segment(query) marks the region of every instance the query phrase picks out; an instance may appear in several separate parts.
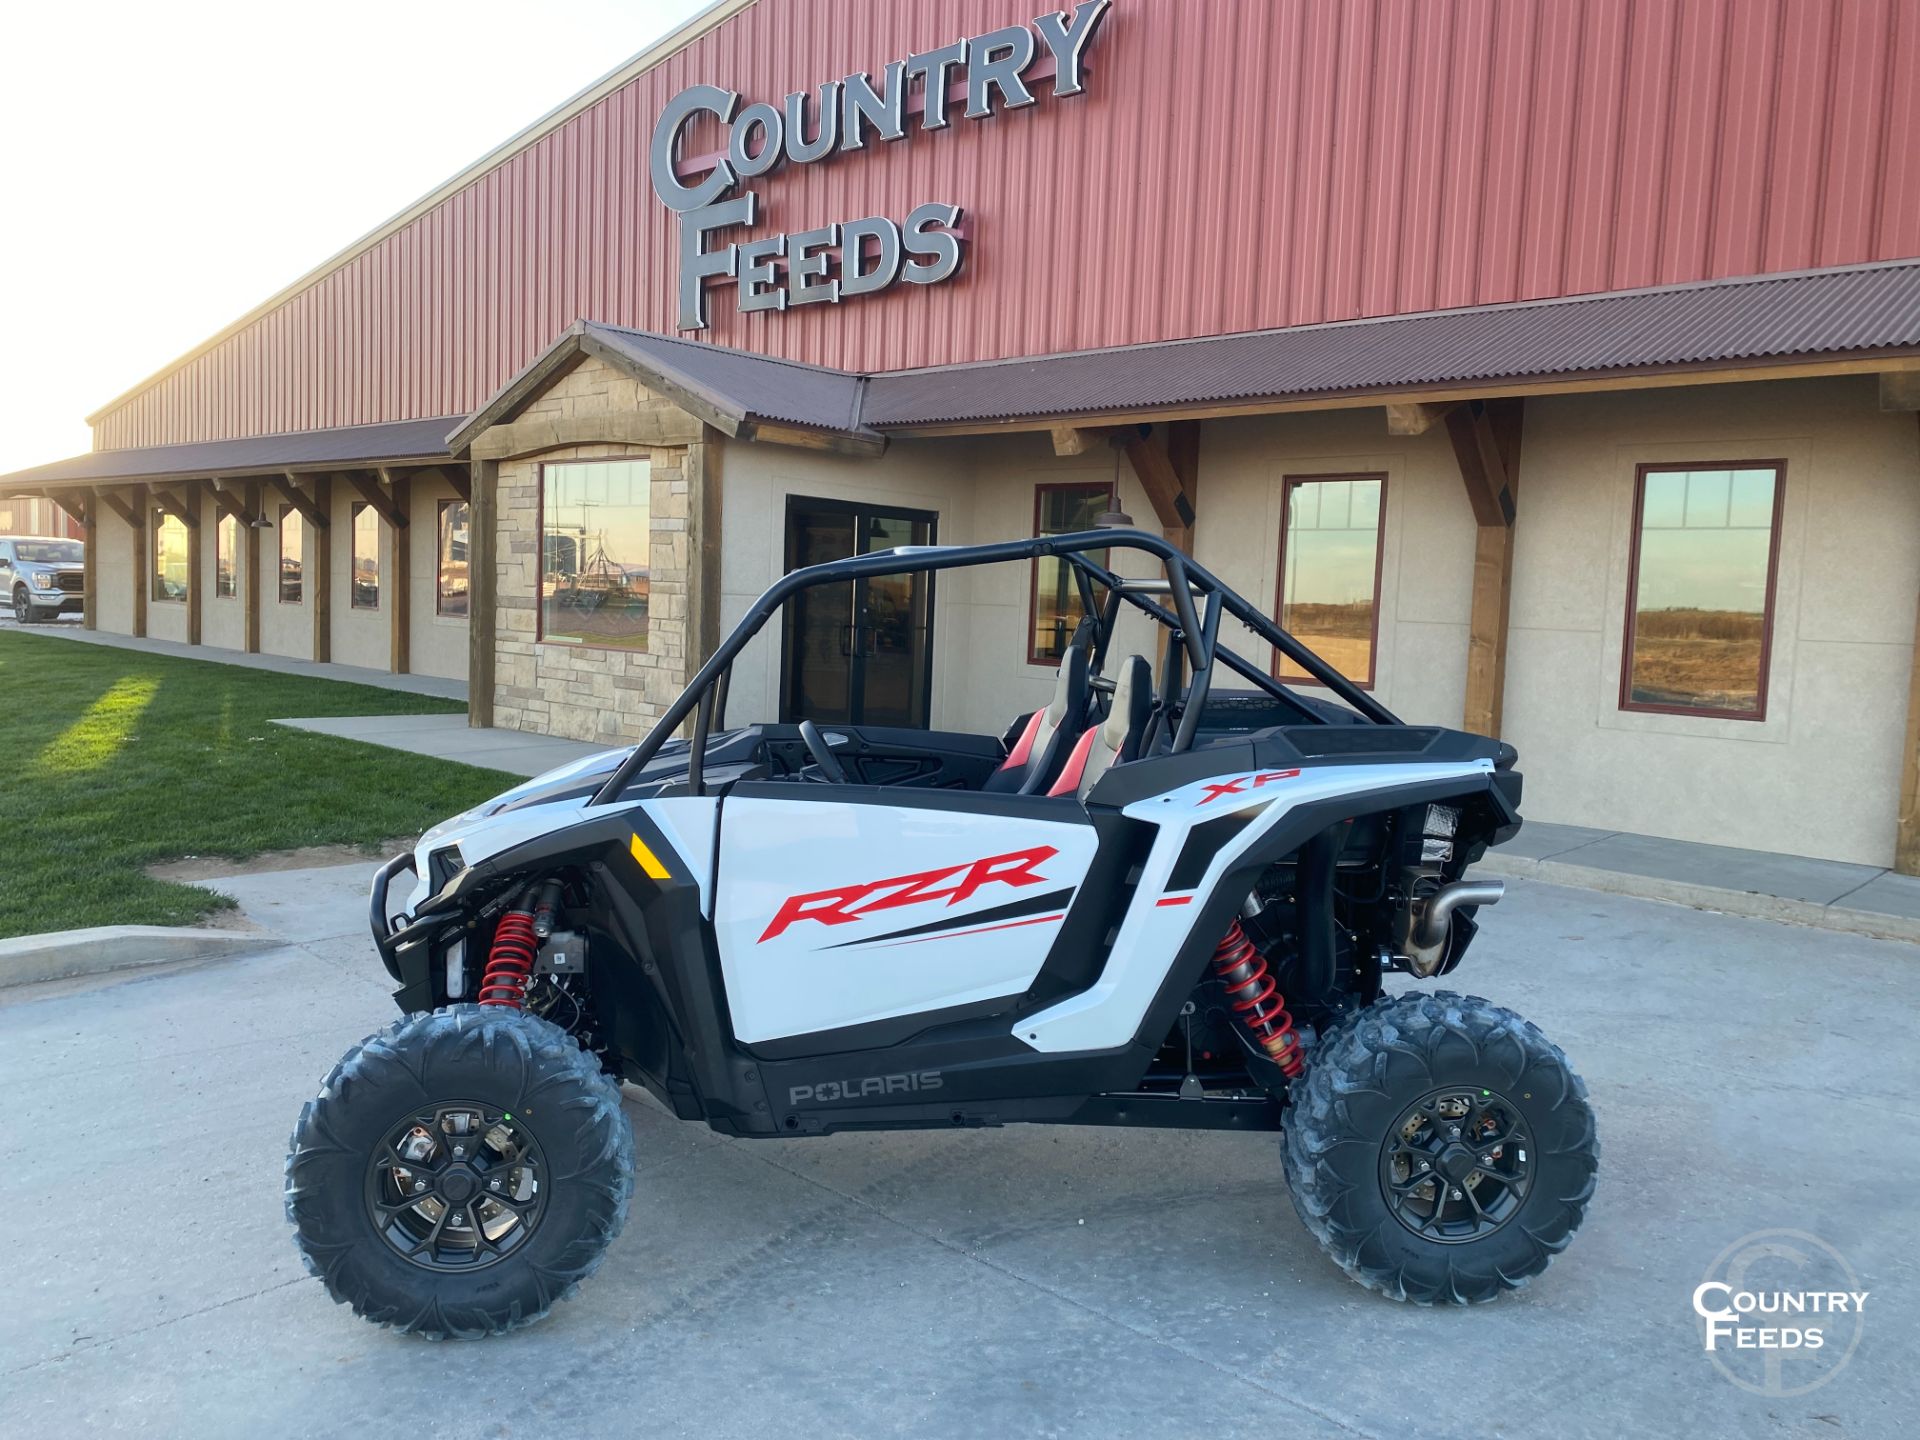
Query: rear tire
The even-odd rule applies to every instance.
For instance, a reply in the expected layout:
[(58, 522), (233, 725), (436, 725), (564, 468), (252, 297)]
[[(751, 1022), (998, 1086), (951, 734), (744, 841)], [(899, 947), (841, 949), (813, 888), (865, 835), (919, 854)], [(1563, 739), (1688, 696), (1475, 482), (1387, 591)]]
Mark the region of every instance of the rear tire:
[(1294, 1090), (1282, 1140), (1285, 1171), (1295, 1208), (1311, 1234), (1353, 1280), (1390, 1298), (1422, 1304), (1476, 1304), (1523, 1286), (1565, 1248), (1581, 1221), (1595, 1182), (1599, 1144), (1585, 1086), (1562, 1053), (1533, 1024), (1480, 998), (1438, 992), (1391, 997), (1344, 1019), (1320, 1040)]
[[(374, 1323), (433, 1338), (491, 1336), (538, 1320), (597, 1268), (626, 1218), (633, 1182), (634, 1146), (617, 1083), (559, 1026), (510, 1008), (458, 1005), (407, 1017), (349, 1050), (302, 1112), (292, 1136), (285, 1178), (285, 1206), (302, 1259), (335, 1299)], [(439, 1158), (417, 1166), (417, 1182), (428, 1197), (414, 1205), (410, 1182), (394, 1205), (394, 1136), (424, 1136), (430, 1129)], [(447, 1125), (464, 1125), (466, 1110), (478, 1111), (478, 1128), (447, 1135), (429, 1118), (439, 1111)], [(523, 1197), (507, 1208), (487, 1195), (503, 1179)], [(480, 1142), (510, 1135), (516, 1164)], [(403, 1244), (431, 1231), (423, 1252), (404, 1254)], [(467, 1207), (465, 1255), (453, 1219)]]

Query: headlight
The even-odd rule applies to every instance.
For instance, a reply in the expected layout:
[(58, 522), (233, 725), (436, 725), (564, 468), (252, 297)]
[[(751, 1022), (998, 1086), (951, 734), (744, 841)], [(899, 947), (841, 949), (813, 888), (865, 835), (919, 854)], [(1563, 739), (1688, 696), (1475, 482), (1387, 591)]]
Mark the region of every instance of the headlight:
[(34, 587), (44, 592), (58, 591), (59, 587), (57, 572), (53, 571), (44, 571), (32, 577)]

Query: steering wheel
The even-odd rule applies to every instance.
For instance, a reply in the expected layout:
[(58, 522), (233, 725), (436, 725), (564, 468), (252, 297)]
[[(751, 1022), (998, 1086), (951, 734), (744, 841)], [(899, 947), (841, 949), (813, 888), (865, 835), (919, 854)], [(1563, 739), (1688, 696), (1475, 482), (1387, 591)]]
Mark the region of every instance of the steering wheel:
[(798, 725), (798, 731), (814, 762), (829, 783), (846, 784), (849, 780), (845, 770), (817, 726), (810, 720), (801, 720)]

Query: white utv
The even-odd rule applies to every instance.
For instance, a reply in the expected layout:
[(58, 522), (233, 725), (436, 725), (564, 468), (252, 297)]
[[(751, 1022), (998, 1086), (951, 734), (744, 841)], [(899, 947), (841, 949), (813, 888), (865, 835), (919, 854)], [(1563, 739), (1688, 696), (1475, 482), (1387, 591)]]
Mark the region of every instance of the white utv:
[[(641, 1085), (675, 1115), (733, 1136), (784, 1140), (845, 1130), (1039, 1123), (1273, 1130), (1296, 1211), (1337, 1264), (1369, 1289), (1426, 1304), (1484, 1301), (1540, 1272), (1577, 1229), (1594, 1183), (1598, 1144), (1584, 1085), (1537, 1028), (1485, 1000), (1428, 988), (1388, 994), (1388, 976), (1441, 977), (1457, 967), (1501, 886), (1464, 877), (1473, 861), (1518, 830), (1521, 782), (1510, 745), (1450, 729), (1404, 724), (1236, 593), (1156, 535), (1107, 530), (996, 545), (904, 548), (794, 571), (767, 590), (640, 745), (539, 777), (437, 828), (375, 876), (371, 924), (404, 1017), (348, 1053), (298, 1120), (286, 1169), (286, 1203), (302, 1255), (336, 1298), (370, 1320), (433, 1336), (493, 1334), (539, 1317), (595, 1268), (626, 1217), (635, 1157), (618, 1083)], [(743, 648), (800, 590), (881, 575), (1025, 562), (1045, 555), (1071, 566), (1087, 617), (1065, 654), (1051, 703), (996, 736), (842, 725), (729, 723), (728, 676)], [(1332, 698), (1300, 695), (1222, 641), (1229, 624), (1313, 676)], [(1123, 622), (1160, 638), (1158, 676), (1143, 655), (1116, 653)], [(1125, 580), (1093, 555), (1145, 556), (1160, 576)]]

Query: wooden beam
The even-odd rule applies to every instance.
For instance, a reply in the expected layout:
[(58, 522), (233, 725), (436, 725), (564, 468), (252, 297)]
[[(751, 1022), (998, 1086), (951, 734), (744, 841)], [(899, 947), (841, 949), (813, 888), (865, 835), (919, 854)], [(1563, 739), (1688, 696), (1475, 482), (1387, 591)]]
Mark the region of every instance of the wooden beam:
[(884, 454), (890, 441), (884, 436), (848, 434), (756, 421), (750, 426), (742, 426), (737, 438), (863, 458), (878, 458)]
[(304, 570), (312, 616), (312, 657), (316, 663), (330, 663), (331, 657), (332, 570), (331, 564), (330, 521), (332, 481), (330, 476), (313, 476), (314, 498), (311, 504), (318, 517), (310, 526)]
[(1121, 445), (1143, 487), (1167, 538), (1190, 552), (1195, 512), (1168, 447), (1167, 427), (1143, 427), (1130, 432), (1122, 432), (1114, 438)]
[[(311, 525), (322, 532), (329, 528), (330, 520), (323, 507), (303, 488), (300, 477), (290, 473), (268, 475), (269, 484)], [(326, 476), (312, 476), (316, 494), (327, 483)]]
[[(1201, 426), (1199, 421), (1175, 421), (1165, 425), (1168, 456), (1187, 502), (1189, 513), (1197, 510), (1197, 484)], [(1174, 542), (1190, 555), (1194, 549), (1194, 525), (1190, 522)]]
[(390, 669), (395, 674), (407, 674), (410, 669), (411, 558), (412, 539), (409, 527), (411, 503), (411, 478), (403, 472), (392, 476), (382, 471), (382, 479), (388, 487), (387, 501), (395, 516), (390, 522), (392, 549), (391, 573), (387, 582), (392, 596), (389, 605), (390, 629)]
[[(131, 504), (115, 490), (103, 488), (97, 492), (98, 498), (117, 514), (128, 527), (136, 529), (142, 528), (143, 524), (141, 512), (136, 504)], [(130, 489), (127, 494), (131, 496), (134, 492)]]
[(1920, 411), (1920, 371), (1883, 371), (1878, 375), (1879, 407), (1884, 412)]
[(478, 460), (472, 464), (469, 521), (469, 724), (476, 728), (492, 728), (494, 720), (494, 677), (496, 625), (496, 577), (495, 570), (498, 461)]
[(1444, 418), (1453, 405), (1411, 402), (1407, 403), (1390, 403), (1385, 406), (1388, 434), (1401, 436), (1417, 436), (1425, 433)]
[(376, 474), (362, 471), (345, 472), (345, 477), (356, 493), (369, 504), (386, 524), (396, 531), (404, 531), (407, 521), (405, 514), (394, 502), (391, 484), (391, 472), (383, 469)]
[(449, 466), (437, 471), (449, 486), (451, 486), (462, 501), (470, 504), (472, 499), (471, 466)]
[(149, 596), (148, 563), (150, 540), (148, 519), (151, 507), (146, 485), (133, 485), (129, 493), (133, 512), (130, 518), (132, 541), (132, 635), (141, 639), (147, 635), (147, 612)]
[(1477, 525), (1512, 525), (1515, 511), (1515, 496), (1497, 426), (1513, 425), (1517, 429), (1520, 401), (1494, 400), (1463, 405), (1449, 412), (1444, 420)]
[(720, 644), (722, 463), (726, 442), (721, 432), (708, 427), (703, 430), (705, 438), (687, 448), (684, 464), (688, 491), (689, 558), (692, 571), (688, 583), (689, 613), (681, 683), (685, 683), (713, 654)]
[(255, 480), (246, 483), (245, 507), (240, 517), (245, 528), (243, 592), (243, 649), (245, 653), (260, 653), (262, 570), (261, 553), (264, 537), (278, 534), (272, 528), (256, 525), (252, 517), (259, 515), (264, 507), (264, 486)]
[(1468, 647), (1463, 729), (1498, 738), (1502, 720), (1523, 402), (1516, 399), (1497, 399), (1459, 407), (1444, 418), (1477, 525)]
[(208, 482), (218, 510), (222, 516), (231, 516), (245, 527), (256, 527), (259, 517), (259, 501), (253, 497), (258, 483), (213, 476)]
[(1094, 452), (1105, 440), (1105, 433), (1097, 430), (1069, 425), (1055, 425), (1049, 428), (1055, 456), (1062, 458), (1072, 457)]

